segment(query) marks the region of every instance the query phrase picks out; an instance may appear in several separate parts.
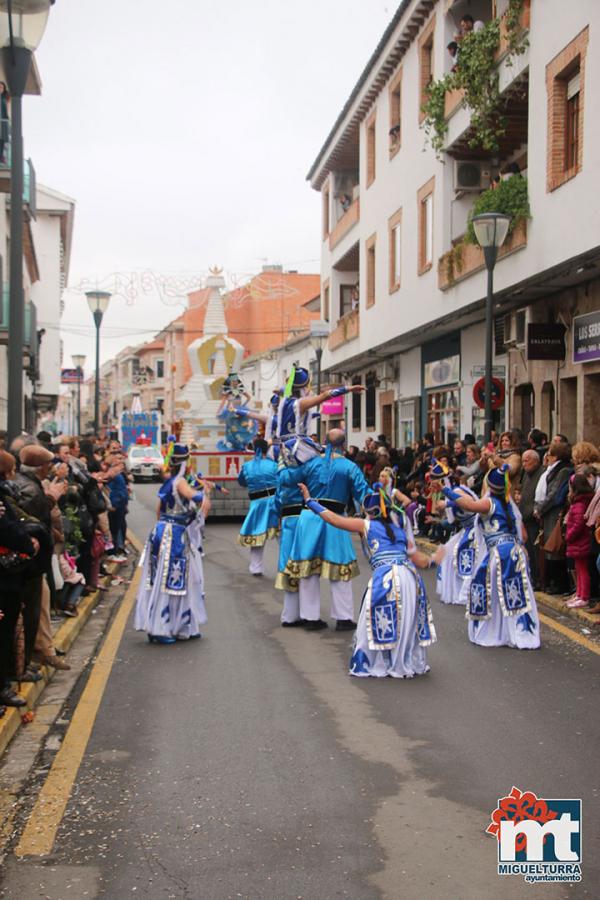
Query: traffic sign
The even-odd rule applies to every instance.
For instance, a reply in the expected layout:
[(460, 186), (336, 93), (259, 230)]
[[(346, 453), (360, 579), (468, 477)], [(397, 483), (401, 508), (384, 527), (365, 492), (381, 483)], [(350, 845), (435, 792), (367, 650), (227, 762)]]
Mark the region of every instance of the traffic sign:
[[(504, 382), (494, 377), (492, 379), (492, 410), (498, 410), (504, 404), (505, 393)], [(481, 409), (485, 409), (485, 378), (480, 378), (475, 384), (473, 388), (473, 396), (475, 404)]]

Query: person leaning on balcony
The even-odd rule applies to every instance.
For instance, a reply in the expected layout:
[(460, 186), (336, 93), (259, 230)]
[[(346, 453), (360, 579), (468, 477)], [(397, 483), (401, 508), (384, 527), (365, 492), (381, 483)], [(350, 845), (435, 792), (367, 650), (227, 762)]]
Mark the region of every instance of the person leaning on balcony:
[(0, 81), (0, 163), (6, 163), (6, 159), (5, 155), (6, 147), (9, 141), (9, 114), (8, 107), (10, 98), (5, 81)]
[(338, 199), (343, 210), (345, 212), (348, 210), (352, 203), (352, 199), (350, 195), (346, 193), (342, 193), (338, 195)]
[(459, 32), (456, 36), (456, 40), (459, 41), (469, 34), (479, 32), (484, 29), (485, 25), (482, 20), (474, 20), (470, 14), (465, 14), (460, 21)]
[(451, 67), (450, 71), (454, 72), (458, 69), (459, 55), (459, 47), (457, 41), (453, 40), (447, 44), (447, 49), (450, 56), (451, 62)]
[(351, 311), (353, 312), (359, 309), (359, 287), (357, 283), (353, 288), (351, 294)]

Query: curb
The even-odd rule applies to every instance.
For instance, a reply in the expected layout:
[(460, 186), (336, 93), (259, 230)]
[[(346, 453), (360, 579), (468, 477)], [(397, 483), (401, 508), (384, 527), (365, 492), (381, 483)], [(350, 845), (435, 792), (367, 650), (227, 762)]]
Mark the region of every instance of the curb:
[[(45, 689), (57, 671), (48, 665), (41, 668), (42, 679), (36, 683), (27, 682), (22, 683), (19, 693), (26, 701), (27, 706), (18, 708), (8, 706), (4, 715), (0, 720), (0, 758), (23, 724), (21, 717), (22, 713), (33, 711)], [(67, 653), (90, 618), (101, 597), (102, 592), (97, 591), (81, 600), (78, 606), (78, 614), (76, 618), (69, 618), (64, 620), (53, 634), (53, 644), (60, 650)], [(137, 552), (141, 552), (141, 545), (136, 536), (129, 532), (127, 536), (130, 543)], [(112, 577), (112, 573), (107, 578)]]
[[(583, 625), (593, 631), (600, 631), (600, 616), (591, 614), (583, 609), (573, 609), (566, 607), (563, 601), (557, 597), (541, 591), (536, 591), (535, 595), (537, 603), (563, 615), (578, 621)], [(416, 542), (419, 547), (431, 553), (438, 549), (440, 545), (431, 542), (424, 538), (417, 537)]]

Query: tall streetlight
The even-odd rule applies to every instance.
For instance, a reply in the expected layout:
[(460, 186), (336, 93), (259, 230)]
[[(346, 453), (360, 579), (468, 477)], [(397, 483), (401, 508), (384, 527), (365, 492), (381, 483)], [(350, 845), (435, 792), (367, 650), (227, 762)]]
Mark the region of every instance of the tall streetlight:
[(86, 360), (86, 355), (77, 354), (79, 355), (72, 355), (72, 361), (77, 371), (77, 435), (81, 436), (82, 432), (81, 427), (81, 383), (83, 376), (83, 370)]
[[(321, 363), (323, 350), (329, 334), (329, 326), (327, 322), (319, 320), (313, 320), (310, 324), (310, 343), (315, 352), (317, 361), (317, 394), (321, 394)], [(321, 436), (321, 418), (319, 417), (317, 428), (317, 438), (320, 442)]]
[(486, 445), (491, 439), (491, 433), (493, 429), (492, 386), (493, 323), (493, 274), (499, 250), (507, 235), (511, 217), (500, 213), (491, 212), (472, 217), (472, 221), (477, 241), (483, 250), (488, 275), (487, 282), (486, 312), (485, 321), (485, 382), (484, 433)]
[(23, 167), (22, 100), (25, 89), (33, 53), (39, 45), (46, 26), (50, 8), (55, 0), (0, 0), (0, 45), (5, 76), (11, 97), (11, 189), (10, 234), (9, 313), (7, 429), (10, 440), (21, 433), (23, 424), (23, 356), (24, 332), (23, 253)]
[(86, 296), (89, 308), (93, 316), (96, 329), (95, 379), (94, 414), (94, 433), (97, 437), (99, 433), (99, 405), (100, 383), (100, 329), (104, 313), (106, 312), (112, 295), (110, 292), (102, 291), (87, 291)]

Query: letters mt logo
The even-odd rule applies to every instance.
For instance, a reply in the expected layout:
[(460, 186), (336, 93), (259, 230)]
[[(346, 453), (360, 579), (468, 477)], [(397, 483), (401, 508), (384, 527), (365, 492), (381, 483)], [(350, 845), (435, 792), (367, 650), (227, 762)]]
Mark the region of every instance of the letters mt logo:
[(532, 792), (524, 792), (513, 786), (509, 795), (499, 799), (486, 831), (498, 839), (498, 874), (523, 874), (527, 882), (542, 881), (576, 882), (581, 880), (582, 841), (581, 826), (581, 799), (540, 799)]

